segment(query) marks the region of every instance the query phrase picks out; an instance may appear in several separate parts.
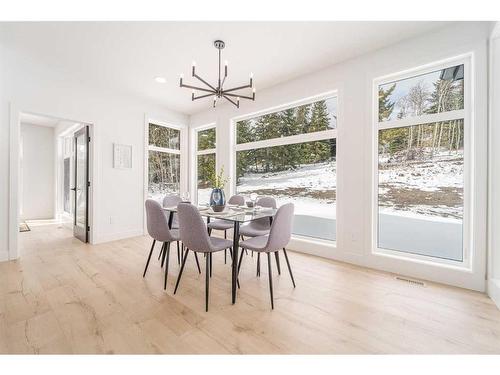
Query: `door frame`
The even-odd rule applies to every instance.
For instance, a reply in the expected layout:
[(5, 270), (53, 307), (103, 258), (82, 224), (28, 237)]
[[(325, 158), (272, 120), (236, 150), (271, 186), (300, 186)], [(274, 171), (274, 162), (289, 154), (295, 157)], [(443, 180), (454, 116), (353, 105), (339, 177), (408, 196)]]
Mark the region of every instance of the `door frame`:
[(19, 143), (20, 139), (20, 115), (23, 113), (55, 118), (72, 122), (84, 124), (89, 126), (89, 135), (91, 139), (89, 146), (89, 177), (91, 184), (89, 191), (89, 204), (88, 225), (90, 226), (89, 237), (89, 242), (93, 244), (95, 240), (94, 229), (94, 218), (96, 215), (96, 195), (94, 189), (94, 185), (98, 175), (98, 165), (96, 155), (97, 146), (96, 144), (97, 136), (93, 121), (72, 120), (71, 116), (48, 115), (43, 111), (34, 111), (29, 109), (25, 109), (16, 103), (10, 101), (9, 106), (9, 195), (8, 218), (8, 253), (5, 258), (0, 256), (0, 261), (7, 260), (14, 260), (20, 257), (19, 244), (18, 238), (19, 234), (18, 230), (19, 214), (19, 177), (20, 159), (19, 157), (20, 147)]
[[(86, 244), (89, 240), (89, 233), (90, 229), (89, 222), (89, 197), (90, 183), (89, 162), (90, 144), (89, 125), (83, 125), (82, 127), (73, 132), (74, 145), (73, 143), (74, 151), (74, 187), (69, 188), (75, 192), (73, 197), (74, 201), (73, 224), (73, 236), (81, 240)], [(84, 234), (83, 233), (84, 241), (77, 234), (77, 211), (78, 201), (76, 192), (77, 192), (78, 167), (77, 146), (78, 148), (77, 139), (80, 135), (85, 135), (87, 144), (86, 155), (85, 182), (86, 198)]]

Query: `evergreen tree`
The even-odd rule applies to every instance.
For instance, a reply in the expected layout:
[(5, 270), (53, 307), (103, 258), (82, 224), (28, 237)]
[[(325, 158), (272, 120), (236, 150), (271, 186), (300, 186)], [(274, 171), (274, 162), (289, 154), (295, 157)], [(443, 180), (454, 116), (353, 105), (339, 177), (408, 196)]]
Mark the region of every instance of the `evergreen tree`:
[[(237, 144), (247, 143), (255, 140), (255, 126), (253, 126), (252, 122), (248, 120), (243, 120), (236, 123), (237, 132)], [(237, 153), (236, 178), (236, 182), (238, 185), (239, 178), (243, 176), (248, 165), (252, 163), (253, 159), (251, 151), (243, 151)]]
[[(324, 100), (316, 102), (312, 104), (312, 111), (309, 130), (312, 132), (324, 131), (329, 129), (329, 114), (328, 109)], [(309, 153), (306, 159), (309, 163), (314, 163), (325, 160), (330, 157), (330, 147), (328, 143), (320, 141), (316, 142), (309, 143)]]
[(378, 95), (379, 95), (378, 102), (379, 114), (378, 112), (379, 121), (383, 121), (389, 119), (392, 112), (394, 108), (394, 102), (390, 100), (390, 96), (391, 96), (396, 87), (396, 83), (395, 83), (386, 90), (379, 86), (379, 90)]
[[(283, 136), (290, 136), (300, 134), (301, 129), (299, 124), (297, 120), (297, 112), (295, 108), (291, 108), (283, 111), (280, 117), (280, 134)], [(297, 145), (290, 145), (285, 152), (281, 149), (280, 152), (281, 170), (295, 169), (300, 162), (301, 155), (300, 154), (300, 147)]]

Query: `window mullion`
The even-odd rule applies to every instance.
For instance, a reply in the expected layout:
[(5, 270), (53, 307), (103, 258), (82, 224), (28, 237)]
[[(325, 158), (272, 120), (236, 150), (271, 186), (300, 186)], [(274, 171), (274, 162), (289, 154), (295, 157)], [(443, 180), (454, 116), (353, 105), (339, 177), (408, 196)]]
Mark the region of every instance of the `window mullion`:
[(337, 131), (332, 129), (333, 130), (328, 130), (319, 132), (309, 133), (290, 136), (259, 141), (245, 143), (239, 144), (235, 146), (236, 151), (239, 151), (255, 149), (278, 146), (294, 144), (309, 142), (332, 139), (335, 139), (337, 135)]
[(411, 126), (437, 122), (442, 122), (463, 119), (465, 116), (465, 110), (455, 110), (453, 111), (444, 112), (433, 114), (429, 114), (401, 119), (389, 121), (378, 122), (378, 129), (381, 130), (385, 129), (407, 127)]
[(178, 150), (166, 148), (150, 145), (148, 146), (148, 150), (153, 151), (168, 153), (181, 155), (181, 150)]

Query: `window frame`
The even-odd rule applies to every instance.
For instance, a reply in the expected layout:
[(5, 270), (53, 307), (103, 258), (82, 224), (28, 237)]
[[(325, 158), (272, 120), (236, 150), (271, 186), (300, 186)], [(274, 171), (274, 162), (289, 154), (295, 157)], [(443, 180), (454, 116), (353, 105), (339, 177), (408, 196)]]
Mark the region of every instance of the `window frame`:
[[(339, 113), (341, 112), (340, 107), (339, 89), (335, 89), (326, 92), (298, 100), (260, 110), (231, 118), (230, 157), (230, 180), (229, 187), (231, 196), (236, 194), (236, 162), (237, 152), (254, 149), (296, 144), (333, 139), (338, 140), (338, 133), (341, 117)], [(238, 144), (237, 141), (237, 124), (239, 121), (248, 120), (265, 115), (304, 105), (311, 104), (315, 102), (328, 99), (334, 97), (337, 99), (337, 123), (335, 129), (321, 131), (256, 141)], [(296, 234), (292, 234), (292, 238), (315, 243), (336, 247), (338, 239), (330, 240), (318, 238)], [(335, 227), (338, 238), (338, 204), (336, 204), (336, 213)], [(338, 179), (339, 175), (338, 172), (336, 176), (337, 180), (336, 201), (339, 202)]]
[[(179, 123), (176, 123), (159, 120), (154, 117), (150, 117), (146, 115), (144, 125), (144, 201), (148, 199), (149, 191), (149, 151), (155, 151), (180, 155), (180, 172), (179, 195), (180, 195), (182, 191), (187, 191), (187, 158), (188, 156), (186, 132), (187, 126)], [(149, 145), (149, 125), (152, 124), (178, 130), (180, 131), (179, 149), (173, 149), (160, 147), (152, 145)], [(144, 231), (146, 231), (146, 221), (144, 215)]]
[[(195, 150), (193, 154), (194, 158), (191, 164), (192, 170), (192, 189), (193, 193), (192, 195), (192, 199), (195, 204), (199, 204), (198, 199), (198, 156), (204, 155), (208, 155), (215, 154), (215, 165), (216, 173), (218, 170), (218, 159), (217, 152), (218, 136), (218, 132), (216, 123), (211, 123), (209, 124), (200, 126), (193, 129), (193, 149)], [(203, 131), (209, 130), (210, 129), (215, 129), (216, 135), (215, 146), (217, 147), (203, 150), (198, 150), (198, 141), (199, 133)]]
[[(474, 176), (473, 163), (474, 163), (473, 112), (474, 105), (473, 100), (473, 57), (472, 52), (462, 55), (430, 63), (419, 67), (415, 67), (399, 72), (375, 78), (372, 87), (372, 105), (373, 119), (371, 123), (372, 129), (372, 156), (373, 162), (371, 171), (372, 181), (372, 202), (371, 206), (372, 218), (371, 251), (372, 255), (392, 258), (468, 271), (472, 271), (474, 251), (472, 226), (474, 213), (472, 209), (474, 194), (472, 181)], [(378, 199), (379, 179), (378, 164), (379, 160), (378, 149), (378, 136), (380, 130), (404, 127), (458, 119), (463, 119), (464, 133), (464, 169), (462, 239), (463, 257), (462, 261), (441, 258), (395, 250), (378, 247), (379, 205)], [(426, 114), (419, 116), (412, 116), (399, 120), (379, 121), (378, 94), (378, 89), (380, 85), (398, 81), (433, 72), (446, 68), (464, 64), (464, 108), (460, 110), (455, 110), (433, 114)]]

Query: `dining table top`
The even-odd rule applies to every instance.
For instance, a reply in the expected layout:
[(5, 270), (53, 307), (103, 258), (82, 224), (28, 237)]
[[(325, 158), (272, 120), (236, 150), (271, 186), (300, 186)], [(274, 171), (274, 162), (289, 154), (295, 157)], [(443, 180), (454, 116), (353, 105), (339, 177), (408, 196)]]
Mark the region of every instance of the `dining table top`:
[[(257, 206), (254, 208), (249, 208), (245, 206), (227, 205), (223, 212), (214, 212), (210, 206), (197, 206), (202, 217), (218, 219), (235, 222), (243, 223), (252, 221), (263, 218), (272, 218), (276, 213), (278, 209)], [(177, 212), (177, 206), (172, 206), (168, 207), (163, 207), (163, 210), (169, 212)]]

